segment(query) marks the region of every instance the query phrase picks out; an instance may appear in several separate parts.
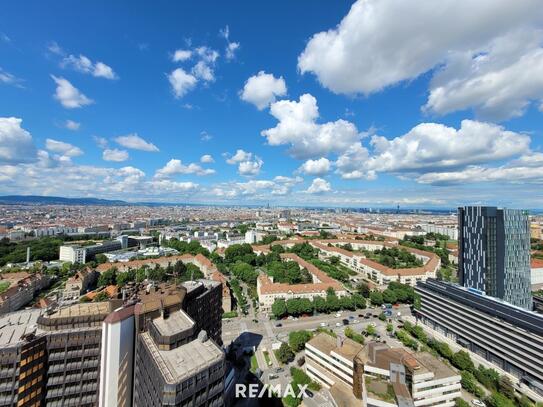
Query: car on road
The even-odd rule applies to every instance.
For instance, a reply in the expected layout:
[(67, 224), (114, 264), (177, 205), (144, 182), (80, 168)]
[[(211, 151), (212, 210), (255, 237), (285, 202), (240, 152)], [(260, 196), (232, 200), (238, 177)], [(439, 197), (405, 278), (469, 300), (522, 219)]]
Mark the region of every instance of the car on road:
[(479, 407), (486, 407), (485, 403), (477, 399), (473, 399), (471, 402), (474, 406)]
[(282, 327), (282, 324), (281, 323), (277, 323), (276, 325), (275, 323), (275, 327)]
[(349, 325), (350, 321), (347, 319), (343, 319), (342, 321), (343, 325)]
[(307, 396), (309, 397), (313, 397), (313, 393), (309, 390), (305, 389), (307, 390), (304, 391)]
[(360, 321), (357, 319), (356, 319), (352, 322), (355, 324), (359, 323)]
[(352, 315), (348, 317), (349, 320), (353, 320), (354, 319), (354, 315), (353, 317)]
[(341, 317), (341, 313), (336, 313), (335, 316), (337, 318)]
[(270, 373), (268, 377), (270, 379), (268, 380), (273, 380), (278, 378), (279, 376), (276, 374)]
[(259, 323), (259, 320), (255, 319), (251, 320), (255, 323)]
[(284, 368), (276, 368), (275, 371), (276, 373), (280, 373), (284, 372)]
[(328, 325), (328, 323), (326, 322), (321, 322), (320, 325), (322, 327), (327, 327)]
[(358, 314), (358, 317), (363, 318), (364, 316), (364, 314)]
[(338, 322), (336, 323), (336, 327), (341, 327), (342, 325), (342, 323)]

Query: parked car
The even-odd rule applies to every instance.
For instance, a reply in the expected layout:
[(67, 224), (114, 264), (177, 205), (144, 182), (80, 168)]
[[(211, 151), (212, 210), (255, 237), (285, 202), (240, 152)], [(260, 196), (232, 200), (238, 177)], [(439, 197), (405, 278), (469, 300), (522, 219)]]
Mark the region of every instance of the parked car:
[(279, 376), (275, 374), (271, 373), (272, 374), (269, 374), (268, 378), (270, 379), (268, 380), (273, 380), (278, 378)]
[(474, 406), (479, 407), (486, 407), (485, 403), (477, 399), (473, 399), (471, 402)]
[(328, 325), (328, 323), (326, 322), (321, 322), (320, 325), (322, 327), (327, 327)]
[(308, 391), (306, 388), (305, 393), (308, 397), (313, 397), (313, 393), (309, 390)]
[(354, 319), (354, 315), (353, 317), (352, 315), (348, 317), (349, 320), (353, 320)]
[(278, 323), (274, 326), (278, 327), (282, 327), (282, 324), (280, 323)]
[(338, 322), (336, 323), (336, 327), (338, 327), (342, 326), (342, 323)]
[(349, 320), (347, 319), (343, 319), (342, 321), (343, 325), (349, 325)]

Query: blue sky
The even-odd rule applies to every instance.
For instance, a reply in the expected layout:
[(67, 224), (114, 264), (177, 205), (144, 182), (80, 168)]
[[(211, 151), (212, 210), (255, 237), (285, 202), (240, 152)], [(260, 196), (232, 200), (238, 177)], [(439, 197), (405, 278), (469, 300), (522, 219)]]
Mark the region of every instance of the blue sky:
[(141, 201), (294, 205), (451, 207), (469, 202), (541, 209), (543, 173), (542, 132), (543, 90), (543, 12), (538, 1), (468, 0), (421, 1), (417, 10), (399, 0), (360, 0), (356, 2), (299, 1), (295, 2), (106, 2), (12, 2), (4, 6), (0, 21), (0, 194), (26, 194), (99, 197)]

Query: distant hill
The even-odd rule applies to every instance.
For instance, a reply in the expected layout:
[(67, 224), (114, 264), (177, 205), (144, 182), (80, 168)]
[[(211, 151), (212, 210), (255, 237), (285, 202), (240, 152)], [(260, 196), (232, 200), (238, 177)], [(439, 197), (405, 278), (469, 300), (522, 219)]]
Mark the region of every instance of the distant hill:
[(42, 205), (54, 204), (65, 205), (130, 205), (126, 202), (121, 200), (111, 200), (95, 198), (71, 198), (63, 197), (43, 196), (21, 195), (11, 195), (7, 196), (0, 196), (0, 204), (19, 204)]

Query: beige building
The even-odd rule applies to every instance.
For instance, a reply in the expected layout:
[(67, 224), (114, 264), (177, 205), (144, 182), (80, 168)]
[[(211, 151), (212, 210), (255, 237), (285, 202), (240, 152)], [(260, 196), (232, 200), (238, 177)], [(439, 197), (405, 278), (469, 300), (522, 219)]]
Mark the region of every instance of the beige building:
[(271, 312), (271, 308), (276, 299), (309, 298), (311, 301), (315, 296), (326, 297), (326, 292), (329, 288), (333, 289), (338, 297), (347, 296), (347, 292), (341, 283), (333, 279), (312, 264), (291, 253), (281, 253), (281, 257), (283, 261), (293, 261), (297, 263), (301, 269), (307, 269), (312, 278), (312, 283), (304, 284), (273, 283), (273, 278), (265, 274), (260, 274), (257, 279), (257, 292), (259, 299), (259, 307), (262, 312)]

